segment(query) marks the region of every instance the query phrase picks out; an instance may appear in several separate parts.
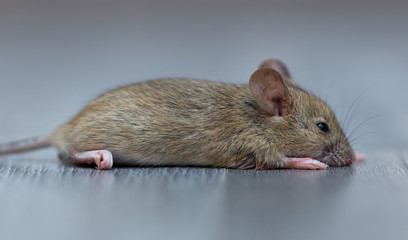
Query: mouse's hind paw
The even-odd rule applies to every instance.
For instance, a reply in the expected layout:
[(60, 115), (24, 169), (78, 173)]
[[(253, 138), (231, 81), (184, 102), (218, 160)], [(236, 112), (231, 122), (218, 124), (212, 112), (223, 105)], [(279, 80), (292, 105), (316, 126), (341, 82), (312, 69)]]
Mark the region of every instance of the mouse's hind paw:
[(95, 158), (96, 169), (103, 170), (111, 169), (113, 165), (113, 157), (111, 152), (106, 150), (100, 150), (96, 151), (99, 156), (100, 157)]
[(79, 163), (92, 164), (96, 164), (96, 169), (103, 170), (107, 170), (112, 168), (113, 164), (113, 157), (111, 152), (107, 150), (93, 150), (95, 151), (75, 152), (70, 151), (70, 155)]

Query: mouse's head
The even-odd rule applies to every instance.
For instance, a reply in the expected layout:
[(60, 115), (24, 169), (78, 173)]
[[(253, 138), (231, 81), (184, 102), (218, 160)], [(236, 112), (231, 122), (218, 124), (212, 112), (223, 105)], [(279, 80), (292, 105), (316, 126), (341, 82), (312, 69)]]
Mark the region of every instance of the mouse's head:
[(332, 166), (345, 166), (350, 164), (355, 161), (355, 155), (333, 112), (328, 105), (314, 95), (310, 94), (296, 86), (290, 78), (281, 71), (270, 68), (260, 68), (251, 76), (250, 83), (250, 88), (257, 103), (264, 114), (274, 133), (281, 141), (280, 147), (287, 157), (311, 157)]

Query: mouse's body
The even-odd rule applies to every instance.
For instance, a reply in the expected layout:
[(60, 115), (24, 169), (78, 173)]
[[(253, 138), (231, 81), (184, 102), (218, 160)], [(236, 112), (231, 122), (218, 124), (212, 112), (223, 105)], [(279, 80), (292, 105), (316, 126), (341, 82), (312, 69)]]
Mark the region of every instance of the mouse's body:
[(240, 122), (248, 122), (256, 119), (256, 112), (251, 106), (256, 105), (247, 86), (186, 79), (160, 79), (135, 84), (114, 90), (104, 94), (87, 105), (78, 115), (55, 131), (52, 140), (52, 144), (62, 151), (68, 153), (72, 150), (79, 152), (104, 149), (112, 152), (115, 163), (126, 164), (155, 165), (186, 165), (209, 166), (227, 166), (221, 160), (249, 153), (253, 150), (243, 146), (247, 140), (254, 141), (255, 135)]
[(102, 95), (87, 105), (79, 114), (56, 130), (51, 138), (50, 143), (60, 151), (60, 157), (82, 163), (96, 164), (98, 169), (109, 169), (113, 164), (158, 166), (163, 165), (188, 166), (205, 166), (250, 169), (290, 168), (309, 169), (323, 169), (329, 166), (345, 166), (355, 161), (355, 155), (330, 108), (321, 100), (296, 86), (290, 78), (287, 69), (278, 61), (266, 61), (251, 77), (249, 85), (230, 84), (188, 79), (162, 79), (138, 83), (113, 90)]

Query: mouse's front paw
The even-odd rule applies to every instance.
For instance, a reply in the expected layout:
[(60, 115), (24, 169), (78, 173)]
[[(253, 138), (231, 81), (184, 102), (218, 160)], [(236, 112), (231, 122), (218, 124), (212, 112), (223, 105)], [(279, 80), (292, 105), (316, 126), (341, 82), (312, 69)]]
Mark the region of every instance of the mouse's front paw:
[(360, 153), (357, 153), (355, 154), (356, 162), (359, 163), (365, 162), (366, 158), (366, 157), (365, 155)]
[(327, 168), (329, 166), (328, 165), (312, 158), (288, 158), (288, 162), (286, 166), (283, 167), (286, 168), (295, 169), (312, 170), (323, 170)]

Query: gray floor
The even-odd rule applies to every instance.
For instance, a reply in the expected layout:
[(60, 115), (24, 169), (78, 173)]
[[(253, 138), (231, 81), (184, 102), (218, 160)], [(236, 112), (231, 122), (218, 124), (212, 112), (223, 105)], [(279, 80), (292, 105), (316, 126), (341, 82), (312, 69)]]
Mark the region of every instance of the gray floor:
[[(360, 0), (328, 1), (319, 0), (267, 1), (262, 0), (154, 1), (148, 0), (130, 1), (0, 0), (0, 142), (47, 134), (78, 112), (84, 105), (104, 91), (129, 83), (164, 77), (189, 77), (227, 82), (246, 83), (254, 70), (263, 59), (273, 57), (283, 59), (297, 83), (324, 98), (333, 107), (347, 134), (358, 128), (350, 139), (358, 137), (353, 146), (357, 151), (367, 154), (367, 161), (361, 165), (317, 171), (275, 170), (271, 171), (242, 171), (200, 168), (117, 168), (105, 171), (61, 165), (52, 149), (0, 157), (0, 239), (310, 239), (407, 239), (408, 199), (408, 112), (406, 108), (408, 83), (408, 2), (399, 0), (377, 1)], [(344, 119), (352, 105), (349, 118)]]
[(408, 232), (406, 221), (408, 214), (408, 170), (407, 166), (408, 152), (388, 151), (369, 154), (367, 162), (353, 167), (333, 168), (323, 171), (281, 170), (265, 171), (213, 169), (207, 168), (116, 168), (110, 171), (101, 171), (62, 165), (53, 158), (39, 157), (35, 159), (24, 156), (3, 157), (0, 162), (0, 226), (2, 239), (208, 239), (392, 239), (406, 239)]

